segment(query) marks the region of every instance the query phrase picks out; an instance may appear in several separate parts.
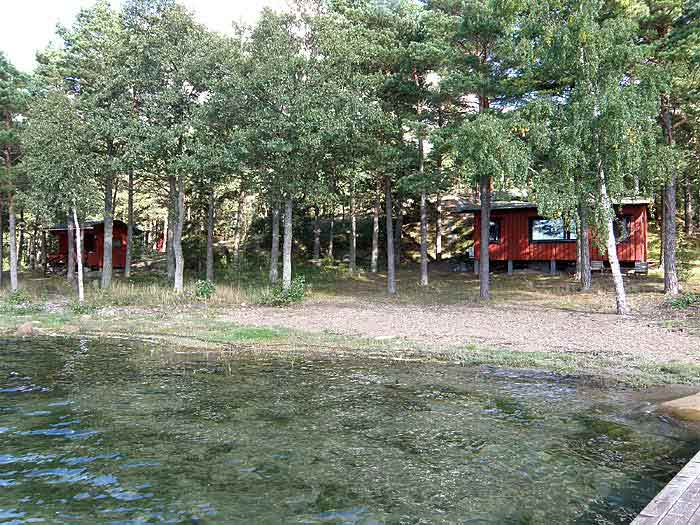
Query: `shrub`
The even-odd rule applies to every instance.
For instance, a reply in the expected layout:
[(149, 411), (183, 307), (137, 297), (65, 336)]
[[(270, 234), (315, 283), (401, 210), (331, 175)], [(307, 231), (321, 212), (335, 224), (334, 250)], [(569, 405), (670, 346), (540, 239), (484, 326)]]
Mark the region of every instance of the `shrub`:
[(207, 300), (211, 298), (214, 294), (216, 290), (215, 284), (211, 281), (207, 280), (197, 280), (194, 285), (194, 291), (195, 297)]
[(260, 304), (272, 306), (284, 306), (303, 301), (306, 293), (306, 286), (304, 276), (298, 276), (292, 280), (290, 288), (286, 290), (281, 287), (283, 286), (276, 286), (263, 294), (260, 300)]
[(24, 289), (18, 289), (7, 296), (6, 302), (11, 305), (24, 305), (29, 304), (32, 302), (30, 294)]
[(83, 302), (74, 302), (69, 305), (70, 310), (75, 314), (80, 315), (86, 315), (91, 314), (97, 311), (97, 307), (96, 305)]
[(671, 298), (666, 301), (667, 305), (675, 309), (686, 309), (692, 306), (700, 305), (700, 293), (694, 293), (688, 292), (680, 295), (676, 297)]

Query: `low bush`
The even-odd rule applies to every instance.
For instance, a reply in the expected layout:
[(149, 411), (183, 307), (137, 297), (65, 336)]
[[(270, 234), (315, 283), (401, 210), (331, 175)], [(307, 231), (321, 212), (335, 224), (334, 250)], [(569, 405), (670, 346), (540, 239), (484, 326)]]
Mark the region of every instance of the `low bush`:
[(24, 305), (29, 304), (33, 301), (28, 291), (24, 289), (18, 289), (7, 296), (6, 302), (11, 305)]
[(80, 315), (87, 315), (92, 314), (96, 312), (98, 308), (96, 305), (88, 303), (82, 302), (74, 302), (69, 305), (70, 310), (75, 314)]
[(279, 285), (262, 294), (259, 300), (260, 304), (271, 306), (285, 306), (303, 301), (306, 293), (306, 285), (304, 276), (298, 276), (293, 279), (290, 288), (285, 290), (281, 285)]
[(206, 280), (199, 280), (194, 283), (194, 294), (196, 298), (207, 300), (211, 298), (214, 294), (216, 290), (216, 286), (212, 281)]
[(690, 307), (700, 305), (700, 293), (694, 293), (688, 292), (672, 298), (666, 300), (666, 304), (672, 308), (677, 309), (686, 309)]

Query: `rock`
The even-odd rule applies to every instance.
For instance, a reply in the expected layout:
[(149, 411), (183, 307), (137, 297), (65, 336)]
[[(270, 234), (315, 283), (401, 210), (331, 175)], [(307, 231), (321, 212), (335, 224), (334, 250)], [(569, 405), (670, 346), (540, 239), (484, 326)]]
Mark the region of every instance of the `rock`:
[(35, 333), (32, 322), (26, 322), (19, 326), (16, 330), (16, 336), (20, 337), (24, 337), (31, 336)]
[(692, 421), (700, 421), (700, 393), (698, 393), (693, 395), (665, 402), (661, 404), (661, 409), (681, 419)]

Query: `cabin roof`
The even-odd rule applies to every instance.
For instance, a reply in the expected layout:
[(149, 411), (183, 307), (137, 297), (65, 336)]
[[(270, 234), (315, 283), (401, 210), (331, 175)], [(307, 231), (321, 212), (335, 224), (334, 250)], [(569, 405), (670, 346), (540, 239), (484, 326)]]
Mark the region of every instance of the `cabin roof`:
[[(537, 204), (527, 201), (494, 201), (491, 205), (491, 210), (504, 210), (527, 209), (537, 209)], [(457, 211), (459, 213), (467, 213), (480, 212), (481, 208), (479, 203), (468, 202), (461, 205)], [(623, 199), (615, 204), (622, 205), (649, 205), (651, 201), (644, 199)]]
[[(103, 220), (99, 221), (84, 221), (81, 225), (81, 229), (84, 231), (90, 230), (94, 230), (96, 227), (104, 224)], [(65, 224), (59, 224), (51, 227), (46, 230), (49, 231), (64, 231), (68, 230), (68, 226)], [(118, 225), (127, 228), (127, 224), (121, 220), (115, 219), (113, 221), (113, 225)], [(134, 232), (137, 234), (143, 232), (138, 226), (134, 225)]]

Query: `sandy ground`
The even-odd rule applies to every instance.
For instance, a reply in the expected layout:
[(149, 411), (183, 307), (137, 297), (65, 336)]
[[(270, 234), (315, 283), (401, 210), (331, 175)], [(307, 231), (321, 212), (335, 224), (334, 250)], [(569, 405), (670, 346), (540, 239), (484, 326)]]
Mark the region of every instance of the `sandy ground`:
[(510, 305), (486, 306), (430, 306), (378, 304), (368, 302), (338, 303), (325, 301), (308, 303), (290, 308), (277, 308), (250, 306), (231, 310), (219, 319), (240, 324), (280, 327), (358, 337), (381, 338), (400, 338), (432, 346), (451, 346), (471, 344), (522, 351), (572, 352), (599, 353), (609, 355), (639, 353), (652, 360), (664, 361), (673, 360), (700, 363), (700, 338), (665, 328), (652, 318), (646, 317), (623, 318), (610, 314), (592, 314), (535, 306)]

